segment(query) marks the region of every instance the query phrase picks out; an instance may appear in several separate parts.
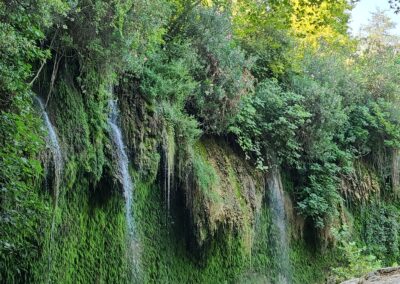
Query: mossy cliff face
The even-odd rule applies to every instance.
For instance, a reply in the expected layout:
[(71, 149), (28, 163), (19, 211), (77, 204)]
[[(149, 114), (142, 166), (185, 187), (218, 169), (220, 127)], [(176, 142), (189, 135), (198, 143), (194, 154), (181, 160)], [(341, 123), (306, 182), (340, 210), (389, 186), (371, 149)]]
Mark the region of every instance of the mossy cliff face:
[(174, 118), (169, 118), (159, 109), (155, 109), (140, 97), (140, 93), (122, 84), (114, 88), (114, 94), (109, 93), (109, 81), (92, 74), (93, 89), (88, 88), (84, 93), (71, 68), (60, 69), (60, 79), (55, 85), (49, 105), (48, 112), (57, 130), (65, 162), (62, 185), (57, 206), (54, 210), (55, 227), (52, 238), (47, 241), (48, 248), (42, 258), (44, 265), (43, 273), (38, 273), (36, 280), (66, 283), (77, 282), (86, 283), (91, 281), (124, 283), (132, 282), (127, 244), (126, 221), (124, 215), (124, 201), (116, 171), (116, 156), (110, 141), (107, 123), (108, 110), (106, 101), (114, 95), (118, 102), (122, 128), (132, 169), (131, 173), (135, 183), (133, 209), (137, 226), (136, 231), (139, 241), (141, 275), (135, 279), (141, 282), (177, 281), (207, 283), (211, 281), (222, 282), (228, 279), (234, 280), (249, 267), (256, 213), (260, 210), (264, 186), (263, 176), (234, 152), (226, 141), (209, 138), (190, 143), (181, 135)]
[(220, 140), (207, 139), (203, 139), (195, 145), (194, 151), (195, 155), (193, 169), (193, 181), (189, 181), (183, 189), (186, 199), (186, 205), (191, 217), (197, 241), (200, 246), (208, 240), (206, 239), (212, 239), (215, 233), (221, 229), (227, 232), (235, 233), (244, 238), (249, 251), (251, 247), (252, 233), (256, 214), (260, 210), (262, 197), (264, 190), (264, 182), (262, 173), (257, 171), (247, 163), (230, 148), (227, 143)]
[[(99, 84), (97, 95), (92, 97), (82, 94), (72, 76), (65, 72), (52, 95), (58, 99), (51, 101), (48, 110), (50, 117), (57, 129), (65, 164), (57, 208), (53, 208), (54, 220), (54, 231), (50, 235), (52, 218), (48, 207), (47, 227), (43, 227), (41, 254), (36, 258), (38, 263), (26, 278), (36, 282), (83, 283), (97, 282), (102, 283), (161, 283), (223, 283), (227, 282), (242, 283), (277, 283), (279, 270), (277, 247), (273, 244), (276, 233), (271, 217), (270, 206), (266, 200), (268, 193), (264, 182), (265, 173), (258, 171), (226, 140), (207, 135), (190, 143), (181, 136), (179, 127), (159, 110), (151, 107), (137, 95), (131, 95), (120, 87), (114, 89), (119, 102), (121, 122), (131, 164), (131, 174), (134, 180), (134, 197), (133, 208), (138, 244), (140, 274), (133, 279), (128, 246), (122, 189), (116, 176), (116, 158), (107, 128), (107, 101), (111, 95), (106, 83)], [(329, 269), (338, 259), (338, 254), (330, 242), (323, 246), (324, 235), (314, 229), (309, 222), (300, 216), (292, 202), (293, 185), (290, 174), (282, 172), (286, 212), (290, 237), (289, 259), (291, 264), (294, 283), (321, 283), (329, 273)], [(390, 229), (395, 221), (389, 208), (377, 206), (387, 216), (377, 223), (378, 218), (353, 209), (355, 234), (364, 237), (377, 246), (382, 254), (393, 249), (390, 244), (396, 243), (396, 232), (384, 235), (381, 242), (373, 237), (383, 227)], [(379, 183), (373, 176), (373, 171), (362, 170), (360, 165), (359, 177), (345, 181), (364, 190), (369, 190)], [(339, 219), (338, 224), (350, 219), (349, 212)], [(91, 120), (99, 122), (96, 126)]]
[[(233, 281), (246, 271), (250, 264), (256, 213), (260, 210), (263, 188), (263, 179), (261, 174), (255, 171), (223, 141), (208, 138), (200, 141), (194, 146), (194, 156), (200, 164), (188, 169), (191, 173), (184, 176), (187, 180), (177, 181), (172, 187), (168, 208), (163, 180), (165, 168), (161, 162), (159, 174), (160, 182), (155, 184), (143, 182), (139, 179), (136, 183), (135, 196), (135, 215), (138, 225), (142, 256), (143, 275), (145, 282), (196, 283), (222, 283), (226, 281)], [(175, 180), (180, 179), (176, 175)]]
[(181, 197), (188, 214), (186, 220), (188, 227), (187, 234), (194, 249), (206, 248), (217, 234), (231, 234), (237, 236), (243, 240), (249, 251), (251, 246), (252, 232), (256, 212), (260, 209), (263, 189), (263, 182), (262, 175), (256, 171), (246, 163), (230, 149), (226, 142), (210, 139), (203, 139), (194, 145), (193, 154), (193, 164), (186, 170), (188, 171), (178, 183), (176, 187), (176, 194)]
[[(118, 100), (122, 127), (131, 165), (131, 175), (134, 180), (134, 197), (133, 208), (138, 244), (140, 275), (133, 275), (128, 246), (122, 189), (117, 178), (116, 158), (107, 127), (109, 83), (100, 78), (92, 78), (98, 85), (93, 96), (83, 93), (72, 74), (65, 70), (52, 95), (57, 100), (51, 100), (48, 108), (49, 116), (57, 129), (65, 164), (58, 203), (54, 209), (48, 208), (47, 224), (44, 230), (38, 263), (25, 278), (36, 282), (83, 283), (97, 282), (102, 283), (179, 283), (252, 283), (279, 282), (278, 248), (273, 244), (276, 233), (271, 217), (270, 204), (266, 201), (268, 194), (265, 184), (265, 173), (256, 170), (228, 140), (209, 136), (190, 140), (181, 134), (179, 125), (161, 109), (153, 108), (136, 93), (122, 85), (114, 87), (114, 95)], [(340, 258), (331, 241), (325, 242), (332, 235), (315, 230), (309, 222), (299, 215), (293, 203), (293, 185), (290, 174), (282, 171), (286, 213), (290, 238), (289, 255), (294, 283), (322, 283), (329, 272), (329, 268)], [(397, 243), (396, 231), (383, 235), (383, 243), (373, 237), (383, 227), (390, 229), (395, 220), (390, 208), (377, 207), (388, 216), (377, 223), (378, 217), (355, 210), (340, 217), (335, 223), (348, 222), (352, 213), (356, 217), (354, 223), (356, 235), (375, 243), (382, 254), (393, 249), (390, 244)], [(380, 191), (372, 170), (366, 170), (366, 166), (361, 166), (357, 177), (343, 181), (369, 194), (366, 201)], [(55, 230), (50, 235), (52, 219)], [(51, 208), (50, 196), (46, 199)], [(53, 209), (54, 219), (49, 215)]]
[[(180, 135), (180, 130), (173, 119), (164, 118), (161, 111), (152, 108), (137, 95), (124, 94), (121, 87), (117, 87), (114, 94), (119, 100), (121, 122), (131, 164), (131, 174), (134, 179), (134, 197), (133, 210), (135, 219), (141, 275), (135, 280), (142, 283), (195, 283), (254, 282), (253, 279), (275, 279), (274, 247), (270, 236), (273, 232), (268, 205), (263, 198), (265, 191), (264, 173), (257, 171), (234, 147), (221, 138), (204, 137), (189, 144), (186, 137)], [(52, 218), (49, 214), (42, 247), (38, 262), (28, 279), (36, 282), (81, 283), (132, 283), (132, 265), (129, 261), (124, 203), (121, 185), (116, 177), (116, 158), (107, 128), (107, 102), (110, 97), (108, 83), (100, 79), (96, 95), (90, 96), (81, 91), (74, 75), (61, 69), (61, 79), (56, 85), (49, 104), (48, 113), (57, 130), (65, 164), (57, 208), (53, 208), (54, 220), (54, 231), (50, 234)], [(294, 247), (295, 262), (301, 272), (304, 266), (309, 267), (308, 274), (299, 279), (313, 281), (323, 276), (311, 272), (314, 262), (319, 262), (321, 258), (309, 252), (300, 242), (299, 248)]]
[[(152, 108), (141, 98), (140, 93), (132, 86), (115, 88), (119, 100), (124, 130), (131, 160), (134, 167), (132, 174), (135, 178), (134, 209), (139, 244), (142, 281), (153, 283), (163, 282), (176, 283), (218, 283), (237, 280), (251, 267), (252, 251), (255, 236), (256, 216), (261, 215), (262, 199), (264, 192), (264, 176), (240, 156), (223, 140), (210, 137), (201, 139), (191, 144), (187, 138), (180, 134), (181, 125), (176, 125), (174, 119), (162, 115), (162, 110)], [(268, 239), (268, 234), (262, 239)], [(259, 251), (264, 254), (269, 252)]]
[(123, 126), (131, 159), (134, 169), (132, 174), (135, 178), (134, 203), (134, 210), (139, 240), (142, 281), (149, 282), (217, 283), (235, 279), (246, 270), (250, 263), (256, 213), (260, 211), (264, 189), (263, 173), (257, 171), (239, 155), (234, 152), (227, 142), (212, 138), (204, 138), (193, 143), (181, 134), (181, 125), (177, 125), (174, 119), (169, 117), (159, 109), (152, 108), (141, 98), (140, 93), (132, 86), (128, 87), (124, 86), (116, 89), (120, 104)]
[(359, 161), (354, 164), (355, 171), (351, 175), (347, 177), (342, 179), (340, 188), (342, 196), (348, 201), (352, 201), (354, 203), (359, 203), (368, 202), (368, 200), (373, 199), (381, 193), (381, 186), (378, 178), (376, 172), (367, 164)]
[(121, 127), (124, 134), (130, 160), (137, 173), (141, 179), (151, 182), (155, 182), (157, 175), (161, 155), (160, 146), (162, 142), (162, 131), (166, 124), (166, 122), (162, 115), (155, 107), (145, 101), (138, 88), (134, 82), (127, 83), (122, 81), (119, 86), (115, 87), (115, 98), (118, 99), (118, 104), (121, 116)]
[[(54, 84), (48, 106), (48, 113), (57, 130), (64, 161), (64, 169), (57, 203), (53, 210), (52, 224), (47, 232), (46, 244), (41, 259), (43, 267), (34, 277), (34, 282), (67, 283), (87, 283), (91, 282), (106, 283), (113, 282), (122, 283), (129, 282), (130, 272), (127, 255), (127, 244), (126, 221), (124, 213), (124, 200), (122, 196), (122, 188), (117, 178), (115, 154), (109, 138), (107, 123), (108, 110), (107, 101), (110, 96), (109, 87), (110, 81), (108, 77), (93, 71), (86, 74), (79, 81), (74, 67), (75, 62), (69, 62), (66, 58), (62, 63), (58, 74), (59, 80)], [(85, 90), (80, 81), (86, 82)]]
[[(40, 239), (34, 259), (39, 263), (34, 268), (26, 264), (27, 270), (23, 275), (24, 279), (37, 282), (80, 283), (98, 282), (103, 283), (160, 283), (223, 283), (227, 282), (246, 283), (264, 282), (279, 283), (278, 249), (274, 242), (278, 236), (272, 218), (265, 179), (266, 173), (257, 170), (228, 138), (200, 135), (199, 131), (188, 135), (184, 127), (190, 128), (190, 124), (182, 125), (180, 118), (144, 99), (135, 83), (117, 83), (108, 76), (100, 76), (95, 72), (88, 72), (78, 80), (78, 74), (66, 59), (59, 71), (59, 80), (55, 83), (48, 106), (48, 113), (57, 131), (64, 159), (63, 177), (56, 207), (49, 191), (42, 198), (47, 206), (43, 211)], [(390, 260), (398, 260), (398, 234), (396, 215), (392, 207), (369, 204), (382, 189), (373, 168), (360, 162), (353, 176), (343, 177), (342, 195), (354, 204), (364, 204), (366, 209), (357, 205), (350, 210), (345, 210), (345, 202), (337, 209), (340, 213), (325, 230), (316, 230), (310, 221), (299, 215), (293, 199), (294, 187), (290, 173), (282, 170), (285, 208), (289, 235), (289, 256), (293, 283), (321, 283), (330, 272), (328, 268), (340, 260), (330, 229), (349, 223), (359, 239), (374, 245), (375, 251), (383, 255), (391, 252)], [(120, 112), (120, 122), (130, 162), (130, 172), (134, 182), (134, 196), (133, 209), (137, 239), (136, 251), (139, 268), (134, 275), (129, 246), (123, 194), (117, 171), (117, 156), (109, 136), (107, 120), (109, 114), (108, 101), (111, 97), (117, 99)], [(367, 210), (375, 206), (382, 216), (375, 216)], [(39, 178), (37, 182), (38, 193), (44, 184)], [(46, 95), (48, 88), (37, 90)], [(82, 80), (88, 85), (82, 89)], [(47, 158), (43, 155), (44, 166)], [(111, 84), (116, 84), (111, 92)]]

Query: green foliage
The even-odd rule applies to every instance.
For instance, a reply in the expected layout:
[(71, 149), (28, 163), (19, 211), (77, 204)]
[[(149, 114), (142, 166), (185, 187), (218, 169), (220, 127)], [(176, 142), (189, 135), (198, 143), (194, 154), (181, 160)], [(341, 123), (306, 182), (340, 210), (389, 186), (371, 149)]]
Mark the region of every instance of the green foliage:
[(34, 263), (39, 261), (46, 237), (46, 231), (49, 227), (50, 213), (50, 199), (48, 193), (41, 191), (41, 182), (43, 178), (43, 170), (39, 158), (39, 153), (44, 149), (43, 132), (40, 128), (41, 121), (31, 107), (29, 97), (18, 96), (13, 98), (14, 108), (20, 109), (18, 113), (7, 112), (1, 111), (0, 116), (0, 170), (0, 224), (1, 228), (0, 237), (0, 251), (1, 281), (8, 282), (29, 281), (33, 279)]
[(199, 120), (203, 129), (208, 133), (224, 133), (228, 125), (237, 111), (239, 102), (241, 97), (247, 94), (252, 87), (252, 77), (249, 73), (250, 61), (246, 58), (244, 53), (234, 42), (231, 35), (232, 29), (230, 21), (227, 13), (222, 13), (214, 9), (199, 8), (192, 10), (188, 17), (187, 22), (183, 24), (181, 28), (183, 37), (189, 41), (198, 55), (199, 67), (193, 72), (193, 76), (200, 85), (196, 93), (191, 96), (187, 103), (187, 107), (188, 111), (196, 116)]
[(252, 65), (251, 72), (257, 79), (262, 80), (269, 77), (283, 77), (290, 68), (291, 64), (290, 51), (293, 45), (292, 40), (284, 31), (274, 29), (268, 26), (263, 29), (254, 26), (255, 31), (244, 39), (242, 40), (241, 45), (248, 53), (254, 56), (256, 62)]
[(62, 30), (56, 29), (53, 36), (59, 38), (56, 50), (60, 56), (70, 54), (71, 50), (77, 55), (82, 69), (80, 74), (84, 74), (94, 68), (97, 72), (108, 73), (114, 71), (121, 73), (127, 71), (138, 73), (142, 71), (142, 66), (146, 59), (146, 53), (154, 48), (162, 42), (163, 29), (161, 28), (168, 16), (168, 6), (165, 1), (160, 0), (148, 1), (117, 0), (109, 1), (95, 0), (97, 1), (84, 1), (77, 2), (69, 13)]
[(255, 233), (253, 241), (251, 255), (251, 259), (252, 269), (250, 270), (252, 274), (261, 275), (265, 275), (268, 270), (268, 278), (271, 279), (277, 276), (279, 272), (278, 269), (279, 265), (275, 260), (275, 256), (279, 253), (273, 245), (272, 237), (273, 225), (271, 218), (269, 207), (263, 206), (261, 210), (258, 214), (256, 222)]
[(14, 96), (25, 93), (29, 90), (30, 84), (26, 83), (27, 79), (32, 76), (32, 65), (39, 61), (44, 61), (49, 55), (48, 50), (43, 49), (39, 46), (39, 42), (45, 38), (45, 29), (50, 27), (55, 17), (61, 14), (65, 14), (68, 9), (68, 4), (61, 0), (27, 1), (8, 1), (0, 3), (0, 16), (1, 20), (0, 27), (0, 40), (2, 43), (0, 47), (1, 60), (0, 61), (0, 110), (10, 106)]
[(373, 255), (365, 255), (366, 247), (361, 248), (357, 246), (356, 242), (343, 243), (340, 248), (347, 262), (344, 266), (338, 267), (333, 269), (333, 273), (336, 277), (337, 283), (349, 279), (362, 276), (368, 273), (381, 267), (381, 262)]
[(240, 43), (241, 47), (254, 57), (255, 62), (252, 66), (251, 72), (257, 79), (262, 80), (269, 77), (280, 77), (290, 70), (292, 64), (291, 51), (294, 46), (294, 40), (289, 35), (290, 31), (288, 29), (290, 14), (290, 8), (288, 4), (281, 1), (276, 1), (262, 2), (250, 0), (244, 0), (237, 3), (233, 7), (235, 15), (233, 19), (234, 29), (234, 36)]
[(370, 204), (367, 209), (364, 207), (361, 212), (361, 220), (362, 224), (361, 233), (362, 238), (366, 245), (366, 251), (377, 256), (379, 258), (385, 261), (385, 265), (390, 265), (394, 262), (398, 261), (400, 255), (399, 252), (399, 238), (400, 234), (399, 221), (399, 210), (394, 206), (388, 205)]
[(291, 92), (285, 92), (278, 84), (275, 80), (265, 80), (257, 86), (255, 95), (244, 99), (242, 104), (240, 113), (236, 116), (234, 124), (230, 127), (230, 131), (238, 137), (238, 141), (243, 150), (254, 155), (258, 168), (263, 168), (267, 165), (264, 156), (269, 154), (269, 159), (273, 158), (274, 153), (280, 161), (284, 160), (291, 164), (295, 164), (302, 150), (301, 146), (297, 138), (300, 129), (311, 115), (306, 111), (302, 105), (304, 97)]
[(314, 223), (317, 228), (323, 228), (326, 223), (326, 219), (331, 220), (338, 215), (337, 209), (340, 201), (340, 196), (337, 191), (338, 182), (334, 175), (337, 174), (328, 167), (320, 166), (319, 164), (313, 163), (307, 171), (307, 178), (306, 185), (302, 188), (298, 189), (298, 205), (300, 212), (304, 215), (313, 219)]
[(91, 92), (97, 91), (96, 96), (86, 97), (79, 93), (75, 86), (65, 81), (60, 81), (55, 88), (54, 100), (51, 104), (55, 110), (62, 114), (56, 117), (56, 125), (59, 126), (59, 132), (65, 145), (66, 155), (69, 161), (77, 160), (79, 166), (77, 170), (78, 172), (82, 169), (95, 181), (100, 180), (105, 162), (105, 156), (104, 151), (106, 136), (106, 105), (108, 93), (106, 91), (104, 85), (97, 85), (94, 90), (95, 83), (100, 84), (103, 82), (95, 75), (91, 78), (87, 77), (88, 83), (87, 89), (92, 88)]
[(32, 76), (32, 67), (36, 62), (45, 60), (50, 53), (39, 46), (39, 42), (45, 38), (44, 31), (50, 27), (55, 17), (64, 13), (69, 8), (63, 1), (3, 1), (0, 5), (0, 52), (1, 56), (0, 65), (0, 190), (0, 225), (2, 229), (0, 233), (0, 282), (33, 282), (36, 268), (40, 269), (44, 264), (34, 264), (40, 260), (46, 240), (49, 227), (51, 206), (49, 194), (42, 189), (43, 173), (40, 157), (44, 149), (43, 137), (45, 132), (40, 128), (41, 121), (37, 114), (33, 111), (30, 90), (30, 84), (26, 83)]
[(199, 145), (197, 145), (197, 149), (195, 150), (195, 154), (193, 158), (193, 171), (196, 178), (196, 182), (197, 182), (199, 187), (204, 193), (210, 197), (213, 193), (213, 187), (217, 185), (219, 181), (216, 173), (214, 169), (211, 165), (207, 163), (205, 150)]
[(189, 44), (185, 43), (171, 43), (166, 46), (167, 51), (161, 50), (150, 55), (150, 57), (144, 68), (141, 81), (141, 90), (149, 99), (154, 100), (168, 101), (170, 105), (176, 105), (176, 107), (182, 110), (187, 98), (194, 93), (198, 85), (192, 76), (193, 71), (197, 68), (198, 64), (197, 56), (194, 52)]
[[(280, 252), (278, 247), (274, 245), (273, 238), (277, 237), (271, 218), (270, 208), (264, 206), (257, 217), (254, 239), (253, 240), (251, 258), (251, 264), (246, 273), (238, 283), (279, 283), (279, 274), (282, 273), (282, 268), (277, 256)], [(336, 249), (325, 251), (318, 251), (306, 244), (304, 240), (295, 237), (291, 238), (289, 252), (290, 266), (290, 274), (292, 283), (324, 283), (328, 269), (336, 264), (338, 256)], [(295, 226), (290, 226), (293, 230)], [(260, 278), (260, 282), (256, 281)]]
[(341, 251), (342, 255), (341, 265), (331, 270), (337, 283), (349, 279), (362, 276), (368, 273), (381, 267), (381, 261), (377, 259), (374, 255), (366, 253), (366, 247), (361, 247), (355, 242), (350, 240), (351, 235), (350, 234), (347, 227), (341, 227), (343, 228), (339, 231), (334, 232), (339, 242), (339, 250)]
[[(313, 79), (312, 73), (310, 76), (298, 77), (294, 77), (291, 84), (294, 91), (305, 97), (304, 102), (304, 108), (312, 115), (303, 129), (303, 138), (301, 142), (306, 156), (306, 160), (317, 160), (329, 162), (333, 162), (344, 155), (338, 144), (343, 127), (347, 117), (342, 105), (342, 99), (336, 90), (330, 89), (327, 84)], [(330, 72), (326, 68), (323, 72)], [(317, 57), (314, 61), (318, 61)]]
[[(297, 181), (296, 190), (299, 209), (304, 215), (313, 218), (316, 227), (321, 228), (326, 224), (326, 219), (334, 218), (340, 198), (337, 191), (339, 174), (351, 170), (351, 153), (340, 143), (343, 139), (346, 124), (348, 117), (342, 103), (342, 84), (346, 88), (347, 84), (334, 82), (341, 76), (329, 76), (330, 69), (326, 62), (329, 58), (315, 56), (311, 58), (305, 58), (304, 66), (306, 75), (292, 77), (291, 87), (298, 93), (304, 96), (304, 107), (310, 114), (310, 118), (304, 126), (300, 141), (303, 151), (297, 166), (297, 171), (301, 177)], [(343, 70), (335, 70), (341, 74)], [(318, 73), (313, 70), (317, 69)]]
[(314, 250), (314, 249), (300, 240), (296, 240), (291, 243), (290, 257), (292, 266), (293, 283), (299, 283), (297, 284), (308, 283), (325, 283), (327, 276), (329, 268), (336, 265), (338, 257), (340, 256), (339, 252), (334, 248), (329, 250), (323, 251)]
[(45, 270), (34, 269), (38, 274), (36, 281), (41, 282), (69, 282), (86, 283), (95, 280), (99, 282), (107, 282), (130, 283), (130, 266), (127, 255), (126, 221), (123, 201), (115, 183), (113, 183), (111, 177), (105, 178), (94, 187), (84, 177), (80, 176), (73, 185), (72, 189), (62, 188), (58, 207), (56, 211), (54, 235), (53, 240), (49, 240), (50, 251), (44, 255), (41, 261), (46, 264)]

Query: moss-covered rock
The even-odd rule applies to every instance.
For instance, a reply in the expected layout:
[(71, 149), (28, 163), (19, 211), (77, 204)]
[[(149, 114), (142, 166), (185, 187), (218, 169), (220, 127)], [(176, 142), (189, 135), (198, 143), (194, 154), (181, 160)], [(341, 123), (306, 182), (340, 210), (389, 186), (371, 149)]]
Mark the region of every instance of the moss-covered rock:
[(255, 219), (255, 215), (261, 206), (261, 201), (264, 190), (264, 182), (262, 174), (249, 165), (243, 158), (233, 152), (226, 142), (221, 140), (209, 139), (203, 139), (195, 145), (195, 154), (193, 162), (193, 172), (192, 181), (183, 188), (186, 199), (186, 204), (187, 208), (191, 214), (191, 220), (197, 242), (201, 246), (219, 230), (222, 229), (227, 232), (236, 233), (245, 239), (249, 252), (251, 247), (252, 231)]

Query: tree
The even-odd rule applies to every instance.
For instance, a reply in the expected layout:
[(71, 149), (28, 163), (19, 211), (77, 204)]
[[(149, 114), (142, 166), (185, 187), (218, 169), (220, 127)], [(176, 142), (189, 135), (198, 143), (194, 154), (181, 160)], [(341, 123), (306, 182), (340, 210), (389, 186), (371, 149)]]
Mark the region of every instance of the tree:
[(290, 0), (292, 11), (290, 18), (290, 24), (293, 34), (298, 38), (302, 39), (306, 45), (310, 45), (317, 47), (319, 42), (323, 41), (328, 43), (343, 44), (347, 42), (347, 26), (349, 19), (349, 14), (345, 12), (351, 8), (351, 7), (346, 0), (334, 1), (318, 1), (296, 0)]
[(388, 49), (392, 49), (392, 50), (397, 52), (400, 47), (400, 37), (393, 34), (392, 30), (396, 28), (396, 23), (391, 20), (384, 10), (378, 9), (372, 13), (371, 18), (368, 24), (361, 28), (361, 32), (362, 30), (360, 41), (361, 39), (361, 48), (366, 49), (369, 53), (373, 52), (377, 52), (382, 53)]
[(199, 82), (199, 87), (196, 92), (189, 97), (187, 101), (187, 109), (189, 113), (195, 115), (207, 133), (224, 133), (232, 119), (237, 112), (240, 98), (252, 90), (252, 77), (249, 71), (251, 64), (251, 59), (248, 59), (245, 53), (235, 42), (232, 37), (232, 27), (227, 13), (216, 10), (218, 9), (198, 7), (192, 11), (187, 21), (181, 28), (181, 33), (179, 37), (182, 41), (189, 41), (197, 55), (199, 64), (197, 69), (192, 72), (193, 77)]

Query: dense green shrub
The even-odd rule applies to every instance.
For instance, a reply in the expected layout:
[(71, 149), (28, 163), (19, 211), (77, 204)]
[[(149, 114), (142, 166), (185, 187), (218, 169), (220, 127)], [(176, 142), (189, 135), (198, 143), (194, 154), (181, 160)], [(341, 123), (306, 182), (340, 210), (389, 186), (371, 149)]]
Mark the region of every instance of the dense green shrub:
[[(19, 95), (12, 99), (19, 113), (0, 112), (0, 168), (0, 224), (1, 228), (0, 237), (0, 258), (1, 274), (0, 281), (8, 282), (31, 281), (35, 270), (34, 262), (39, 262), (46, 240), (50, 222), (51, 202), (50, 195), (42, 189), (43, 169), (39, 159), (40, 151), (44, 150), (43, 136), (44, 132), (40, 127), (41, 121), (31, 107), (29, 97)], [(42, 265), (38, 263), (38, 268)]]
[(69, 8), (66, 2), (61, 0), (49, 0), (36, 2), (34, 1), (22, 1), (7, 1), (0, 3), (0, 39), (2, 43), (0, 47), (1, 60), (0, 61), (0, 110), (10, 106), (14, 96), (29, 91), (31, 84), (27, 83), (28, 78), (34, 78), (32, 71), (32, 66), (41, 61), (45, 61), (49, 56), (49, 50), (41, 48), (39, 41), (45, 40), (45, 32), (52, 25), (55, 18), (60, 15), (64, 15)]
[(0, 237), (0, 282), (29, 282), (34, 280), (36, 272), (44, 266), (40, 261), (45, 248), (50, 222), (51, 201), (49, 193), (42, 189), (44, 173), (40, 158), (45, 156), (44, 152), (45, 148), (43, 140), (44, 132), (41, 128), (41, 120), (37, 113), (33, 111), (30, 88), (32, 83), (36, 78), (32, 66), (45, 60), (49, 55), (48, 50), (41, 47), (40, 43), (45, 37), (45, 32), (52, 24), (56, 17), (64, 15), (69, 6), (63, 1), (3, 1), (0, 5), (0, 55), (0, 192), (0, 224), (1, 228)]
[(360, 277), (368, 273), (381, 267), (381, 261), (371, 254), (367, 252), (366, 247), (362, 247), (357, 243), (353, 240), (351, 240), (351, 235), (347, 227), (343, 226), (340, 231), (335, 231), (334, 233), (339, 243), (338, 247), (341, 253), (341, 265), (332, 269), (334, 281), (337, 283), (356, 277)]
[[(275, 80), (265, 80), (257, 86), (255, 94), (244, 98), (242, 102), (240, 110), (229, 130), (238, 137), (238, 141), (243, 150), (252, 156), (257, 162), (258, 168), (264, 168), (268, 163), (275, 162), (272, 158), (277, 158), (290, 164), (295, 165), (300, 157), (302, 151), (302, 147), (297, 137), (300, 133), (300, 129), (311, 115), (303, 106), (304, 97), (291, 92), (284, 91)], [(268, 161), (263, 160), (267, 157)]]
[(392, 262), (397, 262), (399, 259), (399, 238), (400, 234), (399, 221), (399, 211), (395, 206), (374, 204), (370, 204), (367, 208), (363, 207), (361, 213), (361, 220), (362, 224), (361, 233), (362, 238), (366, 245), (366, 250), (371, 253), (377, 256), (381, 259), (385, 259), (387, 265), (392, 265)]
[(182, 37), (188, 39), (198, 56), (199, 65), (193, 73), (194, 79), (200, 83), (196, 93), (189, 97), (187, 104), (188, 111), (196, 116), (200, 122), (203, 129), (209, 133), (225, 133), (227, 126), (237, 112), (239, 102), (241, 97), (247, 94), (252, 87), (252, 77), (248, 70), (252, 61), (247, 59), (243, 51), (236, 45), (232, 38), (232, 29), (228, 13), (221, 12), (215, 9), (206, 9), (201, 7), (191, 10), (186, 23), (182, 24)]
[(199, 66), (197, 55), (192, 48), (190, 44), (184, 43), (172, 42), (165, 46), (165, 50), (159, 50), (150, 55), (148, 60), (144, 66), (141, 81), (141, 92), (150, 100), (155, 104), (154, 100), (165, 101), (171, 105), (182, 111), (186, 101), (189, 96), (193, 95), (198, 87), (198, 82), (195, 81), (192, 75), (193, 71)]

